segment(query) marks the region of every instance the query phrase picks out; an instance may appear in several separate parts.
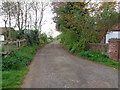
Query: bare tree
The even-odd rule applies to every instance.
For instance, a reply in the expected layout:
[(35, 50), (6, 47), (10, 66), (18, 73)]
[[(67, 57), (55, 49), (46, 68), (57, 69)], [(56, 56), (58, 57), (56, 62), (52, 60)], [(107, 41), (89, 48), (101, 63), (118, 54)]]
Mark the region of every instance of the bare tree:
[[(5, 24), (6, 24), (9, 19), (9, 27), (11, 27), (11, 11), (10, 13), (11, 9), (10, 11), (11, 7), (11, 3), (9, 2), (3, 2), (2, 5), (3, 14), (6, 15), (5, 18), (4, 22), (5, 20)], [(7, 20), (6, 18), (7, 16)], [(5, 25), (5, 26), (6, 26), (7, 25)]]
[[(5, 18), (3, 20), (5, 24), (5, 29), (7, 27), (7, 23), (8, 21), (8, 26), (11, 27), (11, 20), (14, 15), (14, 14), (16, 10), (15, 11), (16, 7), (15, 9), (15, 3), (13, 2), (2, 2), (1, 8), (2, 12), (2, 16)], [(11, 31), (9, 29), (8, 32), (9, 30), (9, 34), (8, 38), (10, 39), (11, 35)]]
[(33, 2), (29, 5), (31, 5), (31, 7), (33, 10), (35, 14), (35, 18), (34, 25), (35, 30), (39, 29), (38, 28), (37, 26), (38, 22), (38, 14), (39, 6), (39, 2)]
[(40, 32), (41, 30), (43, 17), (43, 13), (45, 9), (43, 2), (41, 2), (41, 10), (40, 15), (39, 26)]
[(4, 15), (4, 19), (3, 20), (5, 25), (5, 29), (7, 26), (8, 16)]
[(48, 3), (44, 2), (39, 3), (41, 4), (40, 16), (39, 14), (40, 18), (39, 16), (39, 26), (38, 24), (39, 28), (40, 32), (41, 32), (42, 25), (45, 24), (46, 20), (43, 21), (44, 16), (44, 12), (45, 12), (47, 6), (50, 6), (50, 3), (46, 2)]
[(27, 22), (28, 12), (28, 7), (26, 3), (25, 8), (25, 30), (27, 26)]
[(41, 31), (41, 29), (43, 22), (44, 12), (46, 9), (46, 8), (49, 4), (50, 3), (40, 2), (33, 2), (32, 1), (31, 6), (35, 14), (34, 28), (37, 30)]
[(21, 15), (21, 25), (20, 30), (23, 30), (23, 26), (24, 20), (23, 11), (24, 10), (20, 9)]
[[(19, 30), (22, 30), (23, 29), (24, 21), (24, 7), (23, 9), (24, 5), (22, 2), (17, 2), (17, 12), (16, 16), (15, 20), (16, 18), (16, 23)], [(23, 5), (23, 6), (22, 7), (22, 5)]]

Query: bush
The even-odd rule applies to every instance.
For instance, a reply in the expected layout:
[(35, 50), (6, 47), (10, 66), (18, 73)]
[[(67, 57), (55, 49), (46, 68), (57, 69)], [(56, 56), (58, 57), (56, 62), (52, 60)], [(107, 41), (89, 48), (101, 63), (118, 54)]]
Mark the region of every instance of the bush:
[(94, 32), (96, 31), (86, 30), (81, 31), (81, 33), (77, 34), (79, 33), (72, 31), (74, 30), (69, 30), (65, 28), (64, 27), (65, 31), (63, 32), (62, 33), (59, 37), (60, 39), (61, 37), (61, 43), (63, 43), (64, 47), (68, 50), (74, 53), (83, 51), (87, 51), (88, 49), (88, 43), (98, 42), (97, 39), (98, 38), (97, 35), (98, 37), (97, 33)]
[(61, 37), (61, 44), (62, 42), (64, 46), (67, 50), (71, 51), (74, 45), (77, 41), (78, 39), (78, 35), (74, 32), (70, 30), (66, 30), (66, 31), (62, 33), (60, 37)]
[(31, 45), (36, 44), (34, 45), (39, 45), (40, 43), (39, 34), (38, 30), (31, 30), (30, 33), (26, 34), (25, 38), (27, 39), (29, 44)]
[(82, 40), (78, 41), (80, 42), (74, 43), (74, 44), (71, 50), (71, 52), (76, 53), (82, 51), (86, 51), (88, 49), (87, 42), (86, 42)]
[(41, 33), (43, 34), (40, 34), (40, 43), (42, 44), (46, 44), (48, 42), (47, 38), (48, 39), (46, 34), (45, 33)]
[(20, 68), (25, 66), (29, 64), (31, 61), (35, 53), (35, 51), (40, 47), (33, 45), (35, 46), (28, 46), (24, 47), (21, 49), (17, 51), (12, 52), (11, 54), (6, 57), (3, 57), (2, 62), (2, 70), (16, 69), (20, 69)]

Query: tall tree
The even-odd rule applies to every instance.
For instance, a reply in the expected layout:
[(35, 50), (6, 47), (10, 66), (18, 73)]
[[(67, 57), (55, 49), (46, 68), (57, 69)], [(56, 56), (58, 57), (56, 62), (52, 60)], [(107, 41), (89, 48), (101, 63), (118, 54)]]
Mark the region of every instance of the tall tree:
[[(79, 47), (80, 50), (86, 50), (88, 43), (99, 42), (101, 41), (108, 31), (109, 30), (111, 30), (113, 26), (117, 23), (118, 23), (118, 16), (119, 14), (115, 11), (116, 3), (114, 2), (101, 2), (97, 4), (91, 4), (91, 2), (69, 2), (65, 3), (60, 3), (54, 4), (54, 10), (57, 15), (55, 18), (55, 22), (57, 23), (58, 30), (62, 32), (61, 39), (61, 40), (66, 46), (67, 47), (73, 51), (76, 47), (76, 51)], [(91, 5), (92, 7), (89, 6)]]

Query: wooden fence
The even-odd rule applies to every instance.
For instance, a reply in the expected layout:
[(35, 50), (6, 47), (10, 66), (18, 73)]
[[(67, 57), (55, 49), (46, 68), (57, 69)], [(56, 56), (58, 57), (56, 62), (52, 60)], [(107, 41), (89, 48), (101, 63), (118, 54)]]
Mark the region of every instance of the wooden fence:
[(1, 41), (0, 44), (0, 54), (9, 54), (10, 52), (20, 48), (21, 47), (26, 45), (27, 43), (26, 39), (23, 39), (23, 40), (9, 41)]

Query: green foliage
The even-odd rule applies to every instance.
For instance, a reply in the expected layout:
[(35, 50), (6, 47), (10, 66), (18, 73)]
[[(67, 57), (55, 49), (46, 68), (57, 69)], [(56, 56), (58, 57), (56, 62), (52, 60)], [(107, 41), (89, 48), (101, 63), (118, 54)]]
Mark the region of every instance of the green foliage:
[[(39, 45), (40, 43), (39, 37), (39, 33), (38, 30), (18, 30), (20, 31), (9, 30), (11, 33), (10, 37), (11, 35), (11, 40), (22, 39), (27, 39), (28, 43), (28, 44), (33, 45), (34, 44)], [(7, 36), (8, 38), (9, 33), (8, 30), (4, 33), (6, 39)], [(28, 33), (25, 33), (26, 32)]]
[[(22, 30), (18, 32), (18, 33), (17, 39), (26, 39), (27, 40), (29, 45), (35, 45), (33, 44), (38, 45), (40, 44), (39, 36), (39, 34), (38, 30)], [(27, 32), (27, 33), (26, 34), (26, 32)]]
[[(119, 23), (120, 21), (118, 22), (118, 18), (120, 15), (120, 14), (115, 11), (114, 11), (113, 7), (114, 3), (111, 4), (107, 3), (108, 4), (103, 3), (104, 4), (101, 9), (101, 7), (97, 8), (98, 7), (93, 7), (94, 8), (93, 12), (94, 10), (98, 13), (92, 12), (92, 7), (87, 8), (88, 4), (87, 4), (83, 2), (69, 2), (60, 4), (57, 5), (57, 9), (56, 12), (58, 16), (55, 18), (55, 22), (57, 23), (58, 30), (62, 32), (61, 36), (60, 34), (61, 43), (63, 43), (64, 47), (68, 49), (69, 51), (74, 52), (86, 51), (88, 48), (88, 43), (99, 43), (103, 38), (106, 34), (108, 30), (110, 31), (115, 24)], [(100, 4), (102, 5), (102, 3)]]
[(116, 12), (113, 10), (111, 10), (110, 6), (109, 8), (105, 9), (107, 8), (104, 8), (103, 12), (102, 12), (95, 17), (95, 19), (96, 23), (97, 23), (95, 27), (96, 27), (96, 31), (98, 32), (99, 40), (98, 38), (99, 42), (105, 37), (105, 36), (107, 32), (113, 30), (113, 26), (119, 23), (120, 23), (120, 20), (118, 19), (120, 15), (120, 13)]
[(62, 32), (62, 33), (60, 36), (61, 43), (63, 43), (63, 46), (70, 51), (74, 53), (76, 53), (80, 56), (85, 57), (85, 58), (93, 61), (102, 63), (103, 64), (117, 68), (118, 64), (118, 62), (116, 62), (110, 59), (105, 55), (103, 55), (98, 51), (94, 52), (90, 51), (86, 51), (88, 50), (88, 43), (98, 43), (103, 39), (107, 32), (113, 29), (112, 27), (117, 24), (120, 23), (120, 20), (117, 18), (120, 18), (120, 14), (113, 9), (115, 5), (115, 3), (109, 2), (111, 3), (101, 2), (96, 8), (95, 4), (90, 3), (93, 4), (92, 5), (89, 9), (88, 5), (89, 3), (79, 2), (69, 2), (65, 3), (61, 3), (57, 5), (57, 7), (56, 12), (58, 16), (55, 18), (55, 22), (57, 23), (58, 30)]
[(39, 45), (40, 43), (39, 34), (38, 30), (31, 30), (29, 34), (25, 34), (26, 39), (27, 39), (29, 44), (31, 45), (36, 44), (34, 45)]
[(3, 70), (16, 69), (20, 69), (20, 68), (28, 65), (28, 63), (29, 65), (36, 51), (39, 47), (40, 46), (34, 46), (36, 45), (32, 46), (28, 46), (24, 47), (21, 49), (17, 51), (12, 52), (11, 54), (6, 57), (3, 57), (2, 60), (2, 70), (5, 71)]
[(52, 36), (49, 36), (48, 39), (49, 41), (53, 41), (54, 40)]
[(19, 31), (14, 31), (11, 35), (11, 39), (14, 40), (16, 40), (19, 36)]
[(48, 38), (46, 34), (45, 33), (41, 33), (43, 34), (40, 34), (40, 43), (42, 44), (46, 44), (48, 42)]
[(52, 36), (50, 36), (48, 37), (46, 33), (42, 33), (41, 35), (40, 33), (40, 44), (45, 44), (53, 42), (53, 40), (54, 40)]
[(74, 44), (74, 45), (71, 51), (74, 52), (78, 52), (87, 50), (87, 46), (86, 41), (82, 40), (80, 40), (80, 42)]
[(34, 45), (32, 46), (26, 46), (22, 48), (19, 50), (13, 52), (9, 55), (6, 57), (7, 56), (3, 56), (2, 61), (2, 88), (20, 88), (20, 86), (22, 83), (28, 70), (28, 67), (27, 66), (29, 65), (35, 54), (35, 53), (39, 47), (39, 46)]
[[(89, 31), (85, 30), (80, 33), (84, 33), (85, 34), (81, 34), (81, 36), (74, 32), (75, 31), (69, 30), (67, 30), (60, 35), (61, 39), (61, 41), (64, 45), (65, 48), (74, 53), (74, 52), (78, 52), (87, 50), (88, 49), (88, 45), (87, 47), (88, 43), (97, 42), (97, 38), (95, 38), (97, 34), (93, 33), (93, 31)], [(90, 36), (86, 35), (89, 33)]]
[(109, 59), (106, 55), (101, 54), (101, 52), (99, 51), (83, 51), (79, 53), (76, 54), (88, 60), (95, 61), (93, 62), (98, 62), (102, 64), (110, 66), (116, 68), (118, 68), (118, 64), (120, 66), (119, 62)]
[(65, 48), (69, 50), (71, 50), (75, 42), (77, 42), (77, 38), (79, 37), (75, 34), (76, 33), (70, 30), (65, 30), (67, 31), (63, 33), (65, 34), (61, 34), (60, 38), (61, 36), (61, 41), (64, 45)]

